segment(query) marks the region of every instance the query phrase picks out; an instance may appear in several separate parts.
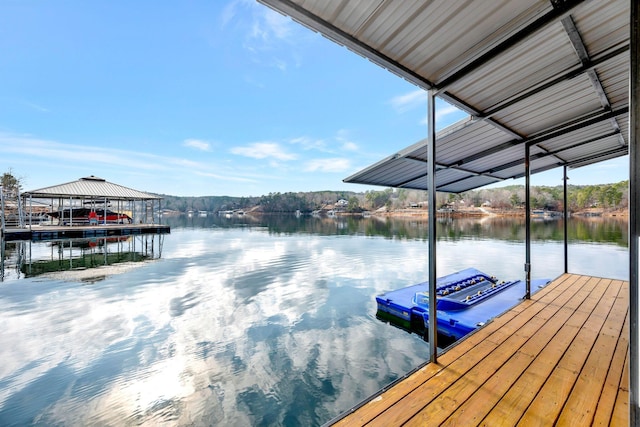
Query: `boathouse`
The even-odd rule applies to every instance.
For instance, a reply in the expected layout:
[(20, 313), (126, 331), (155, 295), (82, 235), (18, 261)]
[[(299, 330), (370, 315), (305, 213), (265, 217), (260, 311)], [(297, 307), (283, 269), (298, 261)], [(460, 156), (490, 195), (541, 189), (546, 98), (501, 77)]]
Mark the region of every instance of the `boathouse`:
[(17, 196), (14, 202), (16, 212), (14, 221), (10, 222), (5, 220), (4, 198), (2, 213), (2, 235), (6, 240), (25, 239), (45, 239), (71, 237), (86, 237), (169, 232), (169, 227), (161, 224), (161, 205), (162, 197), (109, 182), (104, 179), (92, 175), (74, 181), (34, 190), (27, 191)]
[[(640, 4), (635, 0), (463, 1), (313, 0), (258, 0), (424, 90), (428, 108), (425, 139), (353, 175), (344, 181), (429, 190), (429, 239), (428, 254), (430, 295), (436, 295), (435, 190), (457, 193), (512, 178), (525, 177), (527, 229), (523, 262), (527, 283), (531, 281), (530, 175), (555, 168), (563, 168), (565, 191), (570, 170), (621, 156), (629, 155), (629, 282), (587, 276), (568, 271), (566, 224), (564, 274), (532, 297), (529, 287), (521, 303), (449, 349), (438, 354), (435, 327), (429, 327), (430, 361), (332, 423), (344, 425), (532, 425), (569, 424), (640, 425), (638, 272), (640, 248)], [(469, 118), (435, 135), (436, 96), (468, 113)], [(429, 319), (436, 326), (435, 304), (430, 304)]]

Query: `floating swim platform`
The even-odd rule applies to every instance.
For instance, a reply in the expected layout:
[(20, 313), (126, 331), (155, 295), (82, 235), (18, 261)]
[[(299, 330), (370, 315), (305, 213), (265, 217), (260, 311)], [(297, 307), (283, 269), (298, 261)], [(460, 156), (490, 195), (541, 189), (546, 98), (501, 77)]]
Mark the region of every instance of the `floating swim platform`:
[[(526, 284), (521, 280), (502, 280), (484, 273), (474, 268), (470, 268), (438, 278), (436, 288), (437, 331), (439, 336), (454, 341), (460, 339), (518, 303), (525, 296)], [(414, 332), (424, 333), (428, 330), (429, 320), (429, 281), (381, 294), (376, 297), (378, 316), (381, 320), (388, 321), (396, 325)], [(532, 293), (548, 284), (551, 279), (537, 279), (531, 281), (531, 289)]]

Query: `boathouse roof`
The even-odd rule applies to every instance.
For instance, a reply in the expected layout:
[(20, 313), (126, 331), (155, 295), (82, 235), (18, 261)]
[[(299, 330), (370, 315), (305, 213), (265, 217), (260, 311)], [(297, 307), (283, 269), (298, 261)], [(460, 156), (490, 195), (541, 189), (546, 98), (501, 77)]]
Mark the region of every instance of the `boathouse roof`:
[(81, 197), (86, 198), (97, 198), (95, 199), (107, 198), (111, 200), (152, 200), (163, 199), (160, 196), (140, 191), (109, 182), (102, 178), (91, 175), (92, 176), (81, 178), (75, 181), (29, 191), (23, 193), (23, 197), (44, 198), (55, 198), (59, 197), (68, 198), (70, 197), (75, 198)]
[[(437, 96), (469, 114), (468, 119), (438, 133), (429, 148), (436, 158), (427, 158), (426, 141), (421, 141), (345, 179), (349, 182), (397, 187), (462, 192), (504, 180), (560, 167), (576, 168), (629, 154), (629, 143), (633, 146), (630, 157), (629, 291), (621, 291), (620, 297), (629, 299), (629, 328), (620, 335), (622, 355), (627, 344), (629, 354), (613, 363), (627, 390), (618, 389), (620, 423), (637, 425), (640, 418), (638, 360), (638, 274), (639, 270), (638, 169), (638, 133), (640, 10), (637, 0), (590, 1), (586, 0), (434, 1), (347, 0), (257, 0), (429, 92), (425, 97)], [(421, 397), (413, 391), (431, 387), (411, 376), (390, 391), (391, 398), (376, 399), (381, 409), (393, 417), (412, 408), (428, 408), (414, 403)], [(435, 236), (429, 236), (429, 277), (435, 291), (436, 265)], [(525, 236), (527, 274), (530, 274), (530, 232)], [(577, 405), (584, 409), (584, 388), (575, 387)], [(530, 412), (538, 420), (551, 405), (539, 406)], [(396, 402), (409, 395), (407, 404), (388, 411), (391, 400)], [(557, 402), (556, 396), (537, 394), (538, 401)], [(439, 384), (450, 386), (451, 382), (432, 371)], [(369, 415), (378, 416), (373, 412), (370, 401), (361, 409)], [(440, 399), (436, 410), (449, 417)], [(437, 316), (432, 304), (430, 322), (433, 327)], [(565, 220), (565, 273), (568, 268)], [(435, 230), (435, 215), (430, 217), (430, 232)], [(486, 388), (479, 398), (496, 395)], [(505, 381), (498, 370), (493, 380)], [(362, 413), (355, 412), (358, 422), (363, 423)], [(410, 422), (428, 422), (415, 416)], [(430, 348), (432, 362), (438, 351)], [(429, 338), (437, 338), (432, 327)], [(429, 109), (428, 116), (434, 118), (433, 109)], [(629, 417), (621, 415), (628, 407)], [(477, 383), (475, 374), (468, 380)], [(435, 177), (426, 175), (435, 169)]]
[[(529, 144), (531, 174), (563, 166), (575, 168), (628, 154), (629, 86), (629, 0), (598, 1), (556, 0), (547, 1), (395, 2), (387, 1), (259, 0), (421, 88), (435, 91), (439, 97), (469, 114), (468, 119), (438, 133), (436, 140), (436, 189), (441, 191), (458, 193), (510, 178), (522, 177), (525, 173), (524, 146)], [(347, 178), (345, 182), (369, 184), (404, 188), (427, 189), (427, 148), (424, 139)]]

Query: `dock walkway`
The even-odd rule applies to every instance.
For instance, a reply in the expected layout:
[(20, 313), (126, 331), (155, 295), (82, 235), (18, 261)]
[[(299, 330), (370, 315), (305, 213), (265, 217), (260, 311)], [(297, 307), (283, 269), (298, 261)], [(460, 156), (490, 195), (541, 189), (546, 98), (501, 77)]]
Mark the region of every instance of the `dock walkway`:
[(42, 225), (35, 225), (30, 228), (6, 228), (2, 236), (6, 241), (23, 240), (43, 240), (111, 236), (121, 236), (141, 234), (159, 234), (170, 233), (170, 227), (167, 225), (155, 224), (107, 224), (103, 225), (58, 226)]
[(438, 363), (425, 365), (334, 423), (335, 426), (415, 426), (456, 425), (461, 426), (484, 425), (488, 426), (539, 425), (629, 425), (628, 355), (629, 347), (629, 282), (570, 274), (565, 274), (534, 294), (531, 299), (518, 304), (438, 357)]

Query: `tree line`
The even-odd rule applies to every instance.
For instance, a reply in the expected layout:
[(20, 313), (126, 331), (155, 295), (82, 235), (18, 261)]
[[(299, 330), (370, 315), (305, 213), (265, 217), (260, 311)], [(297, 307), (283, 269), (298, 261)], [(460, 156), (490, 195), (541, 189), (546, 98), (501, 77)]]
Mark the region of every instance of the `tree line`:
[[(267, 213), (290, 213), (298, 211), (306, 213), (322, 209), (333, 209), (339, 201), (338, 208), (348, 212), (374, 211), (381, 209), (391, 210), (409, 208), (427, 208), (427, 191), (385, 188), (381, 190), (371, 190), (363, 192), (342, 191), (276, 192), (254, 197), (212, 196), (190, 197), (163, 195), (163, 208), (179, 212), (198, 211), (255, 210)], [(506, 210), (523, 208), (525, 201), (525, 188), (522, 184), (498, 188), (473, 190), (457, 194), (447, 193), (436, 193), (437, 208), (463, 205), (469, 207), (489, 206), (493, 208)], [(593, 208), (599, 208), (607, 210), (620, 210), (628, 208), (628, 180), (616, 183), (593, 185), (567, 185), (567, 195), (568, 209), (573, 212)], [(564, 211), (563, 185), (556, 186), (531, 186), (530, 197), (531, 208)], [(5, 192), (21, 190), (23, 180), (14, 175), (10, 169), (0, 177), (0, 182)]]
[[(392, 210), (411, 208), (427, 208), (427, 192), (419, 190), (397, 189), (386, 188), (382, 190), (371, 190), (364, 192), (334, 191), (270, 193), (259, 197), (236, 197), (222, 196), (192, 197), (164, 196), (163, 207), (181, 212), (201, 210), (212, 211), (244, 209), (248, 210), (252, 209), (267, 213), (290, 213), (298, 211), (305, 213), (323, 209), (334, 209), (340, 200), (338, 209), (353, 213), (383, 209)], [(461, 206), (472, 207), (489, 206), (494, 209), (510, 210), (523, 208), (525, 203), (525, 189), (523, 185), (515, 185), (499, 188), (473, 190), (458, 194), (446, 193), (436, 193), (437, 208), (452, 206)], [(570, 184), (567, 189), (568, 210), (573, 212), (594, 208), (609, 210), (620, 210), (628, 208), (628, 180), (617, 183), (583, 186)], [(563, 186), (537, 186), (531, 187), (530, 198), (532, 208), (560, 211), (564, 210)]]

